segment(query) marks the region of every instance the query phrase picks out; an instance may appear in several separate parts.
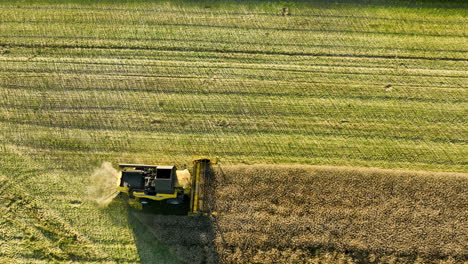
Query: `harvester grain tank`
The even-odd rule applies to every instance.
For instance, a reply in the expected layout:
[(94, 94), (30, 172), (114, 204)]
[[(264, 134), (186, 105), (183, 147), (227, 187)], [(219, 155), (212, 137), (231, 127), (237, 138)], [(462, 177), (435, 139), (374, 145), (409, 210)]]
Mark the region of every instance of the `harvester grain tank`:
[(198, 215), (211, 213), (209, 206), (214, 182), (210, 159), (203, 158), (193, 160), (193, 170), (192, 175), (186, 171), (177, 170), (176, 166), (145, 165), (137, 164), (118, 164), (122, 171), (120, 184), (117, 188), (121, 193), (125, 193), (131, 198), (136, 199), (144, 205), (154, 202), (158, 202), (165, 201), (169, 204), (176, 206), (184, 202), (185, 199), (190, 199), (190, 206), (189, 215)]

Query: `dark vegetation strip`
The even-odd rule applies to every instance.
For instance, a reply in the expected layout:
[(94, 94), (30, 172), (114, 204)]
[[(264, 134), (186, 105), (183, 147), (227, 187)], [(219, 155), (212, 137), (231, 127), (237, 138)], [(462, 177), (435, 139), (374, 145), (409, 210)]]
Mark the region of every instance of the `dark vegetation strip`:
[[(284, 151), (279, 151), (278, 148), (272, 149), (265, 151), (251, 151), (250, 149), (238, 150), (227, 148), (219, 148), (218, 150), (210, 151), (210, 153), (221, 154), (226, 157), (254, 157), (261, 158), (258, 160), (266, 160), (262, 157), (274, 158), (281, 157), (287, 154), (288, 158), (303, 159), (319, 158), (320, 159), (338, 158), (341, 160), (347, 160), (351, 159), (349, 153), (344, 153), (343, 155), (337, 156), (336, 152), (330, 153), (317, 153), (309, 150), (312, 149), (302, 149), (303, 153), (300, 151), (293, 151), (285, 153)], [(35, 151), (60, 150), (64, 151), (69, 150), (73, 150), (73, 152), (86, 153), (94, 153), (104, 151), (108, 153), (109, 151), (119, 152), (120, 148), (119, 147), (111, 151), (107, 145), (102, 148), (98, 148), (97, 144), (92, 147), (85, 147), (84, 145), (74, 146), (77, 148), (69, 148), (69, 146), (57, 145), (45, 145), (43, 141), (26, 141), (25, 140), (12, 142), (16, 145), (35, 149)], [(450, 166), (459, 165), (463, 166), (468, 165), (468, 162), (454, 162), (450, 160), (443, 161), (434, 159), (430, 157), (426, 157), (416, 160), (414, 157), (410, 159), (404, 156), (392, 156), (391, 160), (387, 157), (368, 154), (368, 156), (364, 156), (352, 158), (352, 160), (358, 161), (369, 162), (415, 162), (428, 165), (443, 165)], [(192, 150), (182, 150), (174, 147), (174, 149), (164, 149), (164, 154), (167, 155), (177, 156), (184, 155), (193, 155)], [(341, 149), (355, 150), (356, 146), (337, 146)], [(208, 133), (203, 133), (195, 134), (192, 136), (208, 135), (212, 135), (212, 131)], [(134, 150), (130, 153), (135, 154), (136, 150)], [(146, 150), (143, 154), (149, 154)], [(332, 150), (334, 149), (327, 148), (327, 150)], [(161, 140), (166, 140), (165, 138)]]
[[(165, 94), (198, 95), (202, 94), (217, 95), (226, 95), (249, 96), (276, 98), (286, 98), (290, 99), (299, 98), (344, 100), (349, 99), (368, 101), (381, 101), (385, 102), (392, 101), (418, 102), (423, 103), (450, 103), (459, 104), (468, 103), (468, 99), (462, 98), (434, 98), (412, 97), (400, 95), (354, 95), (350, 94), (346, 95), (333, 94), (333, 92), (328, 92), (328, 94), (312, 94), (316, 91), (309, 93), (305, 93), (304, 91), (296, 92), (284, 90), (284, 89), (279, 92), (266, 92), (239, 90), (231, 90), (211, 89), (208, 91), (199, 91), (188, 88), (184, 89), (152, 88), (115, 88), (96, 85), (92, 87), (76, 86), (69, 86), (65, 88), (59, 87), (51, 87), (50, 85), (39, 90), (42, 92), (45, 91), (77, 91), (112, 92), (140, 92), (152, 94)], [(30, 91), (38, 91), (38, 87), (34, 87), (21, 85), (0, 85), (1, 88)]]
[[(110, 21), (105, 22), (101, 20), (98, 24), (103, 25), (114, 25), (134, 27), (138, 25), (163, 26), (175, 27), (174, 26), (192, 27), (215, 28), (221, 28), (234, 29), (247, 30), (292, 31), (315, 32), (353, 33), (354, 34), (374, 34), (397, 35), (425, 36), (438, 37), (464, 37), (467, 35), (429, 33), (413, 32), (403, 32), (381, 31), (361, 31), (337, 29), (311, 29), (305, 28), (283, 27), (269, 27), (261, 26), (253, 27), (237, 25), (206, 24), (184, 23), (174, 23), (164, 22), (166, 23), (149, 21), (134, 23), (126, 23)], [(49, 26), (56, 25), (94, 25), (96, 22), (76, 21), (71, 22), (67, 21), (47, 20), (2, 20), (0, 23), (11, 24), (45, 24)]]
[(198, 48), (190, 47), (192, 48), (176, 47), (133, 47), (117, 45), (106, 46), (104, 45), (82, 45), (60, 44), (46, 44), (4, 43), (0, 43), (0, 47), (11, 47), (34, 48), (62, 48), (85, 49), (97, 49), (120, 50), (146, 50), (169, 51), (201, 52), (212, 52), (228, 54), (230, 53), (237, 54), (252, 54), (275, 55), (301, 56), (324, 57), (336, 57), (367, 58), (397, 59), (423, 60), (438, 61), (436, 60), (445, 61), (461, 61), (468, 62), (468, 59), (464, 58), (436, 57), (409, 56), (387, 55), (376, 55), (354, 54), (340, 54), (322, 53), (300, 52), (288, 52), (284, 51), (280, 52), (268, 51), (240, 50), (212, 48)]
[[(133, 62), (126, 62), (118, 61), (112, 62), (84, 61), (80, 61), (81, 58), (88, 59), (85, 57), (80, 57), (66, 58), (70, 61), (62, 61), (55, 57), (44, 57), (33, 55), (26, 60), (24, 59), (11, 59), (5, 60), (0, 57), (0, 62), (9, 63), (37, 63), (48, 64), (93, 65), (118, 66), (167, 66), (162, 63), (169, 63), (174, 62), (183, 64), (187, 62), (196, 67), (200, 64), (195, 61), (189, 61), (181, 59), (166, 60), (162, 59), (149, 57), (145, 59), (127, 59)], [(378, 65), (342, 64), (319, 64), (311, 62), (313, 64), (310, 64), (305, 67), (354, 68), (360, 69), (364, 68), (372, 70), (377, 69), (389, 69), (389, 65), (383, 66)], [(252, 66), (248, 68), (256, 69), (254, 65), (265, 65), (272, 66), (269, 68), (256, 67), (262, 69), (272, 69), (271, 67), (300, 67), (303, 65), (275, 63), (266, 63), (260, 62), (256, 63), (250, 62), (240, 62), (237, 64)], [(203, 63), (206, 65), (213, 65), (212, 68), (240, 68), (242, 67), (222, 66), (229, 64), (226, 62), (217, 62), (209, 61)], [(405, 68), (412, 70), (427, 70), (424, 68)], [(104, 57), (104, 61), (109, 58)], [(448, 70), (441, 69), (441, 71), (446, 71)], [(109, 59), (111, 60), (118, 60), (116, 59)], [(30, 53), (25, 55), (31, 55)]]
[[(189, 108), (190, 114), (200, 114), (211, 115), (228, 114), (236, 116), (242, 115), (246, 115), (259, 118), (264, 117), (270, 117), (273, 115), (284, 118), (295, 117), (299, 115), (307, 116), (311, 116), (311, 110), (307, 108), (307, 105), (301, 105), (301, 107), (296, 107), (291, 112), (272, 112), (271, 109), (263, 112), (252, 111), (246, 112), (241, 109), (236, 109), (229, 111), (225, 109), (198, 109), (193, 107), (187, 107), (183, 109), (177, 109), (165, 110), (173, 114), (178, 113), (185, 115)], [(13, 103), (4, 103), (2, 107), (4, 109), (10, 108), (16, 111), (20, 109), (25, 110), (39, 111), (44, 112), (44, 110), (50, 111), (61, 112), (72, 115), (77, 113), (68, 113), (63, 111), (77, 111), (82, 112), (85, 110), (96, 110), (97, 112), (106, 111), (115, 111), (124, 110), (133, 111), (136, 109), (130, 105), (108, 106), (62, 106), (46, 105), (46, 107), (42, 105), (20, 105)], [(412, 121), (417, 123), (436, 122), (439, 124), (447, 124), (466, 123), (466, 118), (463, 114), (463, 108), (450, 111), (446, 110), (445, 115), (436, 116), (428, 115), (432, 112), (438, 113), (440, 109), (433, 109), (422, 112), (420, 108), (418, 113), (413, 108), (411, 116), (405, 116), (405, 121)], [(388, 122), (391, 120), (398, 121), (403, 113), (407, 112), (412, 109), (407, 108), (394, 110), (387, 107), (385, 108), (378, 108), (369, 113), (365, 120), (384, 119)], [(327, 111), (313, 116), (317, 118), (329, 118), (330, 114), (336, 117), (339, 113), (345, 119), (350, 117), (344, 116), (344, 113), (341, 113), (339, 108), (331, 108)], [(145, 109), (146, 113), (162, 113), (166, 111), (157, 109)], [(245, 107), (253, 107), (253, 105), (249, 105)], [(418, 116), (422, 114), (424, 116)], [(345, 108), (345, 106), (340, 107)]]
[[(227, 69), (250, 69), (257, 70), (280, 71), (315, 73), (315, 72), (337, 74), (367, 74), (363, 72), (359, 73), (352, 73), (329, 71), (317, 71), (311, 67), (337, 68), (341, 68), (349, 70), (356, 69), (360, 70), (364, 68), (370, 70), (394, 70), (394, 67), (376, 65), (344, 64), (322, 64), (312, 63), (302, 68), (312, 68), (309, 70), (299, 70), (300, 65), (276, 63), (277, 64), (255, 63), (248, 62), (246, 63), (239, 62), (240, 65), (246, 65), (245, 67), (235, 66), (225, 66), (229, 64), (225, 62), (205, 62), (201, 64), (194, 61), (189, 61), (187, 66), (187, 61), (181, 60), (167, 60), (155, 58), (153, 59), (137, 60), (131, 59), (131, 62), (114, 61), (116, 62), (80, 61), (79, 59), (66, 61), (54, 60), (56, 57), (49, 57), (50, 59), (43, 59), (43, 57), (36, 57), (34, 56), (27, 59), (14, 59), (2, 60), (0, 57), (0, 62), (9, 63), (47, 64), (53, 65), (57, 64), (72, 65), (122, 66), (127, 67), (146, 67), (157, 66), (167, 68), (193, 68), (216, 69), (220, 68)], [(414, 75), (406, 74), (403, 76), (420, 76), (433, 77), (464, 78), (463, 74), (468, 75), (463, 72), (459, 76), (453, 75), (439, 75), (438, 71), (452, 71), (454, 70), (441, 69), (436, 72), (436, 70), (424, 68), (409, 68), (404, 65), (392, 65), (398, 67), (411, 71), (418, 70), (431, 70), (427, 75), (423, 74)], [(388, 74), (382, 74), (382, 72), (377, 72), (376, 74), (388, 76)], [(9, 71), (13, 69), (7, 69), (4, 71)], [(205, 77), (200, 77), (200, 79), (205, 79)], [(28, 70), (19, 70), (23, 72)], [(375, 72), (367, 72), (370, 74)], [(459, 72), (458, 68), (456, 71)]]
[[(144, 74), (142, 71), (138, 71), (138, 66), (158, 66), (166, 68), (164, 69), (170, 68), (179, 69), (184, 68), (191, 69), (210, 69), (214, 70), (219, 69), (246, 70), (252, 70), (251, 73), (266, 71), (270, 74), (273, 75), (278, 72), (303, 73), (333, 75), (362, 75), (377, 74), (382, 77), (392, 76), (395, 77), (424, 77), (425, 79), (430, 78), (449, 78), (462, 79), (468, 77), (468, 74), (462, 75), (452, 75), (436, 74), (432, 73), (428, 74), (412, 74), (407, 72), (403, 73), (373, 72), (342, 72), (313, 69), (308, 70), (280, 68), (276, 67), (236, 67), (232, 66), (184, 65), (164, 65), (148, 64), (144, 65), (120, 64), (119, 63), (113, 64), (100, 64), (102, 65), (115, 66), (117, 65), (122, 66), (126, 65), (127, 67), (118, 69), (117, 67), (110, 67), (112, 74), (110, 75), (118, 74), (120, 70), (124, 73), (133, 72), (140, 72)], [(51, 69), (43, 69), (46, 67), (39, 69), (0, 69), (0, 72), (27, 73), (25, 72), (44, 73), (68, 73), (85, 74), (92, 73), (105, 75), (110, 71), (103, 67), (85, 70), (73, 69), (63, 69), (59, 70)], [(62, 64), (71, 65), (78, 64), (85, 65), (98, 64), (96, 63), (77, 63), (59, 62), (56, 64)], [(157, 73), (158, 70), (150, 69), (144, 71), (147, 73)], [(241, 72), (233, 72), (228, 75), (243, 76)], [(265, 76), (261, 74), (249, 74), (250, 77), (259, 76)], [(188, 73), (192, 73), (195, 71), (188, 71)], [(42, 62), (33, 62), (37, 64)], [(129, 70), (131, 66), (133, 69)], [(45, 64), (49, 64), (46, 61)], [(31, 64), (32, 62), (27, 62)]]
[[(24, 70), (12, 69), (0, 69), (0, 73), (29, 73), (48, 74), (57, 73), (64, 74), (87, 75), (110, 76), (130, 76), (134, 77), (138, 76), (161, 77), (171, 77), (175, 78), (179, 76), (175, 75), (165, 75), (158, 72), (153, 72), (149, 71), (143, 74), (136, 70), (130, 71), (127, 69), (111, 69), (111, 71), (105, 69), (85, 70), (69, 69), (71, 70), (56, 70), (52, 69), (48, 70), (40, 69), (42, 70), (28, 69)], [(382, 77), (399, 77), (404, 79), (404, 77), (423, 77), (426, 82), (430, 78), (441, 78), (439, 77), (458, 79), (464, 80), (467, 77), (461, 76), (451, 76), (439, 75), (433, 76), (427, 75), (407, 74), (403, 75), (399, 74), (377, 73), (362, 72), (350, 73), (342, 72), (344, 73), (334, 73), (330, 71), (310, 71), (290, 70), (274, 69), (276, 70), (270, 70), (269, 74), (275, 71), (284, 72), (291, 72), (310, 73), (311, 75), (305, 76), (310, 78), (319, 76), (322, 77), (336, 76), (340, 77), (347, 76), (358, 76), (362, 75), (366, 76), (370, 74), (376, 74)], [(227, 76), (238, 77), (233, 79), (242, 80), (244, 79), (253, 80), (285, 81), (285, 78), (281, 77), (274, 77), (275, 74), (266, 75), (256, 74), (247, 74), (232, 72), (234, 73), (226, 73)], [(175, 69), (185, 68), (192, 69), (198, 67), (182, 66), (165, 66), (165, 68), (177, 68)], [(195, 72), (191, 72), (186, 75), (183, 75), (184, 78), (190, 77), (194, 79), (198, 78)], [(201, 75), (210, 73), (198, 73)], [(213, 67), (206, 67), (207, 69), (211, 69)], [(291, 81), (291, 83), (296, 83), (296, 81)]]
[[(269, 136), (267, 135), (278, 136), (293, 135), (319, 137), (349, 138), (353, 138), (369, 140), (385, 140), (399, 142), (408, 142), (415, 143), (420, 142), (425, 144), (429, 143), (444, 144), (468, 144), (468, 140), (453, 138), (429, 138), (421, 136), (401, 136), (385, 134), (365, 134), (361, 129), (355, 133), (344, 132), (353, 130), (345, 129), (335, 132), (306, 131), (292, 127), (284, 127), (280, 129), (269, 128), (267, 129), (247, 129), (242, 126), (242, 131), (233, 127), (222, 127), (223, 133), (237, 133), (241, 131), (243, 136), (256, 135)], [(57, 122), (53, 124), (48, 124), (35, 120), (27, 121), (19, 120), (12, 121), (17, 125), (24, 125), (48, 128), (75, 129), (89, 131), (102, 131), (109, 130), (123, 132), (150, 132), (154, 130), (159, 132), (174, 133), (174, 126), (180, 127), (179, 125), (167, 126), (160, 126), (151, 129), (147, 126), (124, 127), (118, 126), (86, 126), (69, 123), (65, 124), (61, 124)], [(183, 130), (180, 134), (184, 135), (188, 131), (193, 134), (208, 134), (214, 130), (209, 128), (203, 129), (199, 127), (195, 128), (191, 127)], [(0, 123), (11, 124), (11, 120), (0, 117)]]
[[(110, 76), (115, 77), (123, 77), (119, 79), (128, 79), (128, 77), (134, 77), (136, 80), (141, 79), (163, 79), (172, 80), (170, 79), (179, 80), (203, 80), (210, 81), (211, 77), (207, 76), (203, 77), (199, 76), (177, 75), (172, 76), (166, 75), (147, 75), (125, 74), (111, 75), (113, 74), (96, 74), (90, 73), (86, 74), (82, 73), (81, 76), (97, 76), (104, 77), (101, 79), (105, 79)], [(314, 81), (309, 80), (307, 81), (294, 81), (294, 84), (313, 85), (317, 84), (344, 85), (359, 87), (368, 87), (372, 88), (381, 87), (388, 85), (390, 83), (386, 82), (367, 84), (346, 82), (340, 83), (336, 82), (332, 82)], [(424, 89), (428, 88), (433, 89), (464, 89), (464, 87), (460, 85), (456, 87), (450, 86), (443, 86), (443, 83), (440, 83), (436, 85), (429, 85), (401, 84), (397, 84), (391, 85), (397, 87), (410, 87), (413, 89)], [(279, 82), (292, 84), (284, 79), (278, 80), (250, 79), (244, 79), (224, 78), (219, 80), (227, 81), (254, 82), (271, 83), (271, 85), (275, 85)], [(28, 73), (37, 73), (35, 72), (23, 72), (26, 73), (22, 76), (18, 75), (18, 77), (39, 78), (49, 75), (48, 73), (40, 75), (28, 75)], [(72, 76), (76, 76), (76, 74), (62, 73), (62, 76), (68, 75)], [(207, 94), (207, 92), (200, 91), (199, 94)], [(111, 80), (118, 80), (115, 78)], [(50, 73), (53, 74), (54, 72)]]
[[(32, 61), (35, 57), (48, 55), (55, 59), (62, 58), (57, 56), (57, 51), (66, 51), (65, 58), (72, 59), (92, 57), (97, 60), (102, 59), (117, 59), (154, 61), (158, 58), (170, 59), (167, 61), (178, 61), (199, 62), (201, 58), (208, 62), (220, 62), (229, 63), (233, 62), (237, 63), (268, 64), (273, 66), (280, 65), (296, 66), (309, 65), (315, 61), (317, 61), (315, 57), (301, 56), (278, 55), (264, 54), (237, 54), (233, 56), (235, 54), (200, 52), (175, 51), (155, 50), (137, 50), (127, 49), (129, 50), (119, 49), (115, 50), (109, 49), (80, 49), (72, 47), (65, 47), (59, 50), (45, 47), (40, 50), (47, 53), (36, 54), (34, 49), (9, 47), (9, 44), (5, 44), (5, 48), (12, 48), (22, 52), (22, 54)], [(326, 66), (334, 66), (338, 62), (344, 62), (349, 61), (365, 68), (371, 68), (377, 64), (379, 68), (386, 68), (398, 66), (404, 67), (413, 66), (425, 66), (429, 69), (434, 69), (434, 61), (428, 61), (424, 63), (419, 60), (408, 60), (403, 63), (398, 61), (398, 56), (389, 64), (387, 58), (347, 58), (344, 60), (339, 57), (331, 59), (331, 64), (316, 64)], [(459, 70), (465, 66), (463, 60), (459, 66), (457, 62), (438, 62), (444, 65), (437, 65), (440, 70)], [(407, 68), (410, 69), (420, 69), (418, 68)]]
[[(420, 36), (437, 37), (464, 38), (468, 35), (444, 34), (418, 33), (396, 32), (370, 31), (343, 30), (323, 29), (310, 29), (270, 27), (256, 27), (234, 26), (223, 25), (203, 24), (174, 23), (150, 23), (146, 22), (145, 25), (154, 26), (184, 27), (218, 28), (225, 29), (253, 30), (270, 31), (277, 31), (300, 32), (310, 32), (341, 33), (360, 34), (383, 35), (411, 36)], [(63, 24), (68, 26), (73, 25), (94, 25), (93, 23), (79, 22), (64, 22), (62, 23), (54, 23), (57, 24)], [(45, 21), (41, 22), (35, 21), (29, 21), (26, 23), (48, 24), (54, 24), (53, 22)], [(115, 25), (115, 23), (110, 23), (107, 25)], [(16, 23), (23, 23), (21, 22), (13, 22)], [(133, 26), (133, 24), (128, 24)]]
[[(81, 111), (88, 110), (97, 110), (101, 111), (105, 110), (110, 111), (125, 110), (132, 111), (136, 109), (133, 105), (134, 104), (113, 106), (93, 106), (89, 105), (85, 106), (81, 105), (77, 106), (57, 106), (49, 104), (37, 105), (31, 105), (31, 102), (27, 102), (25, 105), (21, 105), (14, 103), (4, 103), (2, 108), (14, 108), (26, 110), (35, 110), (42, 111), (47, 110), (59, 112), (62, 111), (77, 110)], [(295, 106), (292, 112), (266, 112), (254, 112), (250, 111), (247, 113), (240, 109), (228, 111), (225, 109), (217, 109), (213, 108), (200, 110), (196, 109), (190, 109), (190, 114), (200, 114), (204, 113), (209, 114), (225, 114), (229, 112), (233, 115), (246, 114), (250, 116), (265, 117), (271, 116), (273, 114), (280, 117), (294, 117), (298, 115), (310, 115), (310, 109), (307, 108), (308, 104), (303, 104), (301, 105), (295, 105)], [(442, 120), (429, 115), (430, 119), (425, 121), (436, 121), (439, 123), (445, 123), (443, 122), (453, 123), (457, 121), (463, 124), (466, 120), (462, 114), (464, 109), (460, 105), (460, 109), (451, 110), (446, 110), (444, 117), (448, 117), (453, 119), (447, 120)], [(403, 110), (411, 110), (408, 108), (396, 108), (396, 112), (390, 112), (388, 107), (376, 109), (379, 111), (373, 111), (368, 114), (376, 114), (381, 115), (388, 120), (389, 116), (384, 114), (391, 113), (395, 115), (400, 113)], [(331, 105), (328, 112), (336, 112), (341, 113), (337, 107), (346, 108), (345, 104), (341, 106)], [(185, 109), (171, 109), (169, 113), (187, 113)], [(145, 109), (146, 113), (160, 113), (165, 111)], [(314, 116), (316, 117), (328, 117), (328, 113), (321, 113)], [(427, 114), (432, 111), (439, 112), (439, 109), (431, 109), (421, 113)], [(422, 118), (418, 116), (413, 116), (410, 119), (408, 115), (405, 120), (412, 120), (416, 118)], [(255, 105), (261, 105), (261, 103), (247, 105), (244, 107), (252, 107)], [(458, 116), (447, 116), (450, 112), (454, 112)], [(413, 114), (416, 113), (415, 110), (421, 111), (423, 109), (416, 109), (412, 108)], [(309, 109), (305, 112), (299, 110)], [(219, 104), (214, 98), (213, 100)], [(454, 120), (453, 118), (457, 118), (458, 120)], [(418, 122), (426, 120), (418, 120)], [(189, 105), (193, 107), (194, 105)]]
[[(142, 115), (140, 110), (136, 108), (127, 108), (86, 106), (82, 107), (70, 107), (58, 108), (56, 107), (46, 108), (40, 106), (8, 105), (0, 109), (13, 114), (12, 120), (19, 117), (48, 116), (52, 114), (60, 115), (62, 117), (69, 117), (78, 116), (89, 119), (102, 118), (109, 116), (125, 116), (130, 113), (134, 115), (139, 116), (141, 120), (145, 120), (142, 125), (148, 122), (147, 125), (154, 124), (158, 126), (167, 122), (157, 119), (161, 115), (166, 116), (166, 114), (173, 115), (177, 115), (181, 114), (179, 120), (173, 121), (177, 124), (180, 120), (183, 124), (182, 127), (190, 123), (192, 119), (186, 120), (185, 110), (169, 110), (158, 108), (152, 108), (152, 110), (145, 109), (145, 115)], [(430, 125), (445, 126), (448, 124), (452, 127), (458, 127), (467, 122), (463, 116), (458, 116), (459, 121), (453, 120), (446, 121), (446, 115), (444, 119), (430, 120), (411, 120), (410, 118), (402, 119), (395, 118), (394, 116), (378, 116), (364, 119), (373, 124), (377, 124), (381, 123), (382, 118), (386, 118), (386, 124), (390, 123), (396, 127), (400, 126), (423, 125)], [(246, 113), (240, 112), (215, 110), (205, 114), (205, 111), (196, 111), (194, 110), (190, 112), (196, 116), (208, 116), (213, 113), (219, 118), (226, 118), (234, 122), (232, 126), (244, 125), (239, 119), (239, 115), (257, 118), (266, 122), (270, 120), (274, 121), (269, 113)], [(357, 124), (361, 122), (360, 116), (349, 116), (345, 114), (339, 115), (333, 115), (334, 110), (327, 113), (319, 115), (309, 116), (315, 122), (322, 122), (327, 120), (338, 126), (344, 126), (341, 128), (352, 129), (354, 127), (348, 127), (348, 124)], [(284, 121), (297, 120), (298, 115), (288, 114), (283, 112), (279, 117)], [(221, 127), (229, 127), (230, 123), (228, 122), (224, 125), (215, 125)], [(158, 121), (153, 123), (154, 117)], [(378, 112), (374, 110), (374, 114), (383, 111)], [(127, 126), (132, 125), (128, 122)], [(101, 114), (96, 116), (97, 112)]]
[[(123, 38), (94, 37), (80, 36), (41, 36), (37, 35), (29, 36), (22, 36), (16, 35), (12, 36), (6, 35), (0, 35), (0, 38), (4, 38), (13, 39), (17, 38), (30, 39), (56, 39), (77, 40), (75, 39), (84, 40), (92, 40), (99, 41), (103, 40), (108, 41), (135, 41), (139, 42), (150, 41), (169, 41), (190, 43), (194, 42), (196, 43), (211, 44), (254, 45), (277, 47), (282, 47), (286, 46), (291, 47), (298, 47), (309, 48), (313, 47), (324, 48), (339, 48), (362, 49), (364, 46), (342, 45), (311, 44), (303, 44), (297, 43), (293, 44), (289, 43), (279, 43), (257, 42), (235, 41), (225, 41), (205, 40), (189, 39), (167, 38)], [(365, 46), (365, 50), (380, 50), (413, 51), (436, 52), (456, 52), (467, 53), (468, 50), (446, 49), (411, 48), (411, 47), (404, 48), (394, 47), (373, 47)]]
[[(233, 16), (242, 15), (269, 16), (281, 16), (277, 13), (257, 12), (232, 12), (218, 11), (220, 12), (212, 11), (191, 11), (183, 10), (185, 11), (163, 9), (139, 8), (117, 8), (75, 7), (39, 6), (30, 7), (20, 6), (22, 7), (14, 6), (5, 6), (1, 8), (13, 10), (23, 9), (32, 10), (75, 10), (98, 11), (118, 11), (127, 12), (129, 11), (149, 13), (165, 13), (180, 14), (184, 15), (189, 14), (223, 15), (235, 15)], [(316, 17), (321, 18), (325, 17), (330, 18), (361, 19), (376, 20), (383, 20), (403, 22), (438, 24), (468, 24), (466, 21), (443, 20), (437, 21), (433, 19), (428, 20), (401, 18), (395, 18), (372, 16), (343, 15), (321, 14), (293, 14), (294, 17)], [(365, 4), (371, 6), (371, 4)]]

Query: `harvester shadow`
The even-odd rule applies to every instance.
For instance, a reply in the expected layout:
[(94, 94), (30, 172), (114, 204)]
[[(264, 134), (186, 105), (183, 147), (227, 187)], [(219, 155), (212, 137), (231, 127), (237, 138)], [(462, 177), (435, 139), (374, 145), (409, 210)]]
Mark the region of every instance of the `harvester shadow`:
[[(215, 241), (217, 232), (217, 225), (215, 217), (210, 214), (195, 216), (188, 216), (190, 209), (190, 200), (185, 196), (184, 203), (176, 206), (168, 204), (164, 201), (158, 202), (143, 206), (137, 202), (131, 201), (128, 202), (128, 222), (132, 228), (134, 237), (141, 263), (219, 263), (219, 259), (218, 252)], [(214, 197), (215, 185), (214, 174), (211, 170), (209, 177), (213, 177), (211, 183), (207, 185), (205, 196)], [(208, 204), (208, 210), (212, 211), (216, 205), (215, 199), (210, 199)]]

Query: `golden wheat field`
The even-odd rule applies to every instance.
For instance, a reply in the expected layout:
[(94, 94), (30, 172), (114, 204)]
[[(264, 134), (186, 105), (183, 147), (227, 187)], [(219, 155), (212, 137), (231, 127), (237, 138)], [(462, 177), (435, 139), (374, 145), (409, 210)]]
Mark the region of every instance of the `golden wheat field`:
[(214, 201), (211, 207), (218, 215), (200, 220), (181, 216), (160, 216), (131, 212), (132, 216), (141, 221), (185, 263), (263, 263), (462, 263), (467, 261), (468, 212), (466, 212), (468, 180), (467, 174), (417, 172), (343, 167), (268, 165), (250, 165), (236, 166), (214, 166), (217, 181), (213, 191)]

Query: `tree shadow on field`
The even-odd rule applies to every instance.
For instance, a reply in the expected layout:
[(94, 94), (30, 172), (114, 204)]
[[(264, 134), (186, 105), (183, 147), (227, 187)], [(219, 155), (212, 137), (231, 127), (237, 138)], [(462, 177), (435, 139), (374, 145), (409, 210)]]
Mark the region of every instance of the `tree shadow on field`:
[[(144, 207), (137, 202), (132, 200), (127, 202), (128, 206), (127, 213), (128, 222), (132, 229), (138, 252), (141, 262), (146, 264), (155, 263), (219, 263), (218, 255), (215, 243), (216, 233), (216, 227), (215, 218), (211, 216), (188, 216), (190, 208), (190, 202), (189, 197), (185, 197), (183, 205), (172, 205), (168, 204), (164, 201), (160, 202), (156, 202)], [(213, 197), (215, 184), (211, 184), (204, 192), (205, 197)], [(208, 204), (209, 208), (214, 208), (214, 198)], [(214, 173), (209, 174), (214, 178)], [(126, 199), (121, 197), (118, 199)]]

